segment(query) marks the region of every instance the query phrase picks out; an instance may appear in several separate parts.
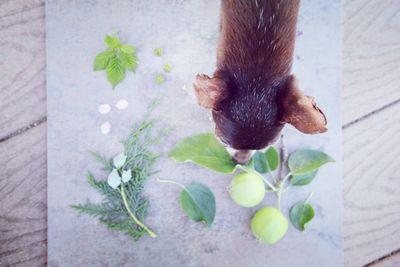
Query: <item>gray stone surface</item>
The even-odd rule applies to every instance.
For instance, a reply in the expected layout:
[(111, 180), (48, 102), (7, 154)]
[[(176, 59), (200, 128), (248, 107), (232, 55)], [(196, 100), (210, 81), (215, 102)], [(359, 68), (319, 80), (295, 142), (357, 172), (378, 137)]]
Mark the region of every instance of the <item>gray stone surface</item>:
[[(203, 225), (193, 223), (181, 212), (178, 201), (179, 188), (155, 182), (156, 176), (149, 178), (145, 191), (151, 200), (150, 214), (146, 223), (159, 234), (157, 239), (146, 237), (135, 243), (122, 234), (109, 231), (94, 219), (71, 210), (68, 205), (89, 199), (96, 201), (99, 197), (86, 183), (85, 172), (91, 170), (100, 177), (106, 177), (88, 155), (88, 149), (111, 155), (121, 150), (120, 139), (125, 136), (133, 122), (140, 120), (149, 102), (158, 97), (163, 102), (154, 115), (175, 130), (158, 148), (159, 152), (166, 153), (175, 142), (188, 135), (212, 130), (213, 126), (208, 111), (197, 106), (191, 86), (196, 73), (210, 73), (214, 70), (219, 18), (219, 1), (58, 1), (46, 2), (47, 36), (48, 119), (48, 248), (49, 266), (268, 266), (342, 266), (341, 217), (342, 201), (340, 104), (340, 1), (306, 1), (302, 3), (298, 27), (299, 34), (296, 46), (296, 58), (293, 71), (299, 78), (301, 86), (306, 93), (314, 96), (329, 119), (329, 133), (309, 137), (296, 131), (290, 126), (286, 127), (288, 150), (304, 147), (323, 149), (339, 161), (323, 168), (314, 182), (306, 188), (292, 188), (283, 196), (283, 210), (286, 215), (292, 204), (305, 198), (311, 190), (316, 191), (312, 201), (317, 215), (302, 234), (290, 226), (285, 239), (273, 246), (260, 244), (252, 237), (249, 227), (250, 218), (257, 209), (265, 205), (274, 205), (276, 196), (268, 195), (263, 204), (253, 209), (240, 208), (232, 202), (225, 189), (230, 180), (230, 175), (220, 175), (190, 164), (178, 165), (166, 157), (161, 158), (156, 167), (160, 172), (157, 177), (174, 179), (183, 183), (199, 181), (209, 186), (214, 192), (217, 202), (217, 214), (213, 226), (209, 229)], [(137, 45), (140, 64), (135, 75), (131, 74), (113, 92), (103, 72), (92, 72), (92, 62), (95, 54), (104, 49), (103, 36), (115, 29), (121, 30), (121, 41)], [(162, 70), (163, 63), (169, 63), (174, 67), (161, 87), (153, 82), (153, 75)], [(102, 115), (97, 110), (98, 104), (109, 103), (114, 107), (108, 115)], [(109, 135), (101, 135), (100, 126), (103, 121), (111, 121), (112, 129)], [(128, 99), (130, 106), (125, 110), (118, 110), (113, 105), (121, 98)], [(153, 56), (152, 51), (155, 47), (164, 47), (165, 55), (160, 58)]]

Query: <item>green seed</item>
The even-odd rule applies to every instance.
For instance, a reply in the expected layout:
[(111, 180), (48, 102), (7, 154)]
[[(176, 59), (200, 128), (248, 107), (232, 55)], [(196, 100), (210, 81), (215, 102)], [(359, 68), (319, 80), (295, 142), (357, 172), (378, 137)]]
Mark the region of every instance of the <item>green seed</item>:
[(160, 84), (164, 82), (165, 80), (165, 78), (163, 74), (156, 74), (154, 78), (154, 81), (158, 84)]
[(172, 68), (170, 64), (165, 64), (163, 68), (165, 72), (170, 72)]
[(153, 54), (154, 52), (154, 55), (159, 57), (163, 55), (164, 51), (163, 52), (163, 48), (155, 48)]

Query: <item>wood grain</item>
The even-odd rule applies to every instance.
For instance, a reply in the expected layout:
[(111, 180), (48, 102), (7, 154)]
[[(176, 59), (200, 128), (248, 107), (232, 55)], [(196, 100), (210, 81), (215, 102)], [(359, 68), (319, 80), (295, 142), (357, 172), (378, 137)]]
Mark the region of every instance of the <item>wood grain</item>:
[(344, 130), (344, 192), (343, 227), (345, 260), (347, 266), (361, 266), (399, 249), (400, 231), (400, 166), (399, 162), (400, 152), (400, 146), (398, 145), (400, 128), (400, 103), (349, 127)]
[(371, 0), (367, 1), (361, 0), (346, 0), (343, 5), (343, 90), (342, 97), (343, 119), (344, 125), (364, 115), (400, 99), (400, 92), (399, 88), (400, 80), (400, 1), (392, 0)]
[(398, 252), (393, 254), (375, 262), (366, 266), (367, 267), (396, 267), (400, 266), (400, 251)]
[(47, 240), (47, 193), (46, 166), (47, 162), (46, 153), (46, 122), (26, 132), (4, 142), (0, 143), (0, 166), (2, 166), (0, 176), (0, 266), (44, 266), (47, 260), (46, 244)]
[(27, 0), (6, 1), (2, 0), (0, 3), (0, 72), (1, 76), (0, 91), (0, 139), (12, 133), (17, 130), (30, 124), (37, 120), (46, 116), (45, 62), (45, 37), (44, 0)]

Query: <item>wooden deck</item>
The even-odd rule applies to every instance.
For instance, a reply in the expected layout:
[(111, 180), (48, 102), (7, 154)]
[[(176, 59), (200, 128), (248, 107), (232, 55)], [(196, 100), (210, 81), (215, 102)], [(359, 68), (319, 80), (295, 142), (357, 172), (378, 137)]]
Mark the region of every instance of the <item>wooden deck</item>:
[[(392, 0), (345, 0), (343, 4), (343, 69), (342, 110), (344, 157), (344, 184), (343, 235), (346, 266), (400, 266), (400, 84), (400, 1)], [(46, 243), (47, 239), (46, 122), (46, 75), (45, 52), (45, 6), (43, 0), (0, 0), (0, 157), (0, 266), (42, 266), (47, 264)]]

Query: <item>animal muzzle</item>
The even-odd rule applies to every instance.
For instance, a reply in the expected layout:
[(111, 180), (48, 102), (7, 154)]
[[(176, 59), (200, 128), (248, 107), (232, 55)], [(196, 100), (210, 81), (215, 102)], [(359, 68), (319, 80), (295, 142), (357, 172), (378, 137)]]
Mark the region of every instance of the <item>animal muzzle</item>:
[(251, 158), (255, 151), (253, 150), (239, 150), (228, 147), (227, 146), (227, 150), (231, 156), (233, 161), (238, 164), (246, 164)]

